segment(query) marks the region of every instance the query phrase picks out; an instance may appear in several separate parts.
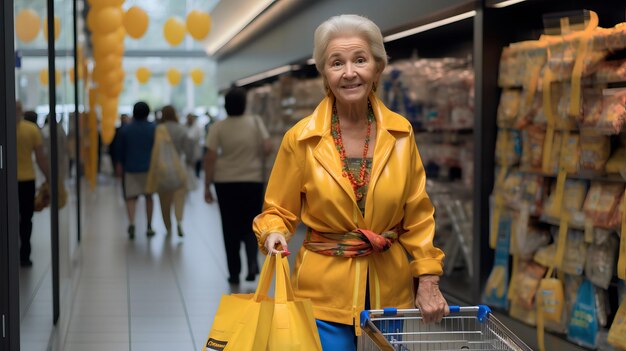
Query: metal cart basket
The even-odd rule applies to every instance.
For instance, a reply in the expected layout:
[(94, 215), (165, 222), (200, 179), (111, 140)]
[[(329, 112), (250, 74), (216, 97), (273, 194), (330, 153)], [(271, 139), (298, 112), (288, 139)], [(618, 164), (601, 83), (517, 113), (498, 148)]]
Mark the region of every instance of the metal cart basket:
[(358, 341), (358, 351), (399, 351), (444, 350), (476, 350), (533, 351), (528, 346), (492, 315), (489, 307), (482, 305), (469, 307), (450, 306), (450, 315), (445, 317), (440, 323), (423, 323), (419, 309), (398, 309), (392, 308), (381, 310), (366, 310), (361, 313), (361, 327), (363, 332)]

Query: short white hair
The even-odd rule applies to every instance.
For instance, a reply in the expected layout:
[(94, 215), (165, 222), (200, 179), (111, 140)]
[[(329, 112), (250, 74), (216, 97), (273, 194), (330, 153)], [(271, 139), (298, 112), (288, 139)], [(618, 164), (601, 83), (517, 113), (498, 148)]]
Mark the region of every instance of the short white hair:
[(359, 36), (368, 42), (370, 49), (380, 71), (386, 67), (388, 60), (383, 41), (383, 36), (378, 26), (373, 22), (367, 18), (358, 15), (344, 14), (345, 15), (333, 16), (318, 26), (314, 35), (314, 45), (313, 56), (317, 70), (322, 74), (325, 63), (325, 52), (331, 40), (341, 35), (352, 34)]

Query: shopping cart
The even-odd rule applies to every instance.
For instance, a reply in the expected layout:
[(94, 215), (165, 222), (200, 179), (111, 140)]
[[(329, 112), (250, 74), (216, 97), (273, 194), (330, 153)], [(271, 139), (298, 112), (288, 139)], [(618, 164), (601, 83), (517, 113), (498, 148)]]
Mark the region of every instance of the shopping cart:
[(382, 310), (366, 310), (361, 313), (361, 327), (363, 332), (358, 341), (358, 351), (400, 351), (445, 350), (491, 350), (514, 351), (533, 351), (528, 346), (492, 315), (489, 307), (482, 305), (469, 307), (450, 306), (450, 315), (443, 318), (440, 323), (423, 323), (419, 309), (400, 309), (390, 308)]

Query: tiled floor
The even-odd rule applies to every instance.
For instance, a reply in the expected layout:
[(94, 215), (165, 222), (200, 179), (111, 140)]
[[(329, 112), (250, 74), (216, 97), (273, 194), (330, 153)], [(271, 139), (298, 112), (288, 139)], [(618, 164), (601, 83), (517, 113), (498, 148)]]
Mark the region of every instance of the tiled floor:
[[(175, 235), (166, 238), (157, 200), (153, 217), (153, 226), (157, 233), (152, 239), (145, 236), (146, 223), (144, 201), (139, 202), (136, 221), (137, 235), (134, 241), (128, 240), (126, 232), (127, 219), (118, 184), (110, 179), (100, 182), (94, 193), (87, 193), (84, 198), (85, 208), (82, 238), (77, 254), (75, 277), (76, 287), (72, 292), (70, 306), (63, 307), (61, 313), (67, 317), (66, 328), (56, 328), (52, 338), (53, 349), (69, 351), (164, 350), (201, 350), (222, 294), (238, 291), (253, 292), (257, 283), (243, 281), (239, 287), (231, 287), (227, 282), (227, 269), (217, 204), (208, 205), (203, 202), (203, 188), (188, 195), (183, 226), (186, 235), (182, 238)], [(32, 351), (46, 350), (50, 332), (51, 311), (49, 304), (42, 308), (48, 314), (43, 316), (31, 313), (34, 320), (23, 319), (22, 323), (35, 323), (39, 320), (46, 328), (25, 328), (22, 337), (22, 349)], [(39, 273), (40, 288), (32, 290), (51, 299), (51, 293), (43, 288), (50, 286), (50, 270)]]

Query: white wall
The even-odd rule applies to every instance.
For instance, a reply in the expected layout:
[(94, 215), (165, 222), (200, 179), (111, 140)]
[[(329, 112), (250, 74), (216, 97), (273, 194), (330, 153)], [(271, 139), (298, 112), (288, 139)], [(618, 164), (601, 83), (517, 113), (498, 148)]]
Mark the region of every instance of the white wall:
[(218, 62), (217, 73), (217, 84), (219, 88), (226, 88), (236, 80), (311, 56), (312, 52), (314, 31), (320, 23), (332, 16), (340, 14), (351, 13), (366, 16), (375, 22), (384, 34), (407, 25), (418, 22), (426, 17), (473, 1), (467, 0), (320, 0), (311, 5), (307, 6), (304, 11), (296, 14), (268, 31), (261, 37), (249, 42), (246, 46), (230, 56)]

